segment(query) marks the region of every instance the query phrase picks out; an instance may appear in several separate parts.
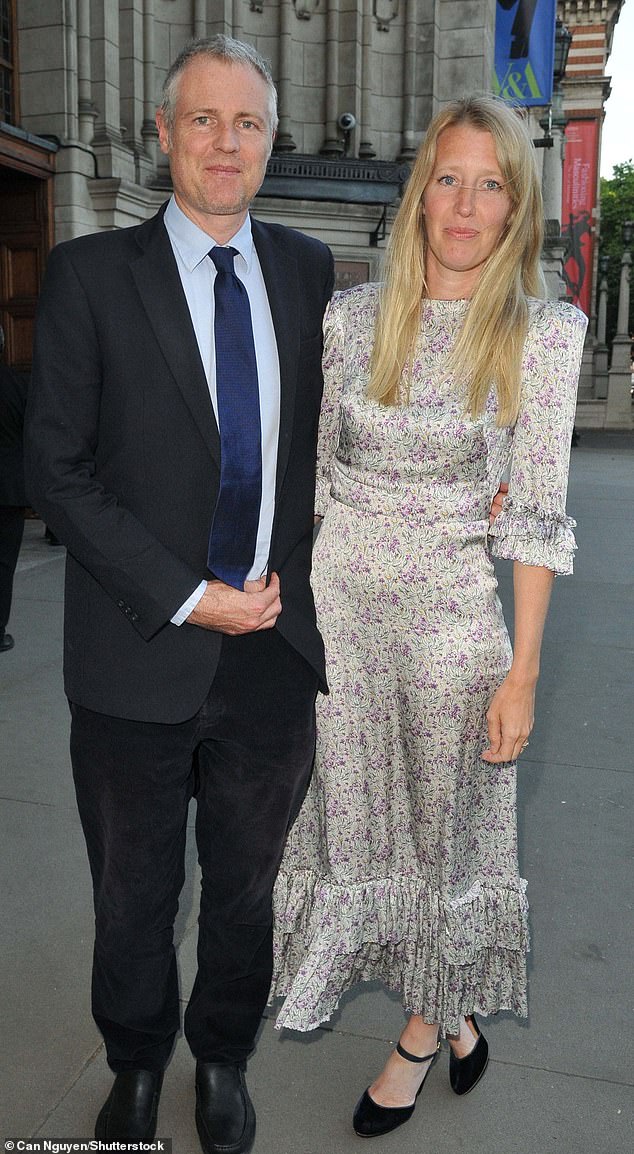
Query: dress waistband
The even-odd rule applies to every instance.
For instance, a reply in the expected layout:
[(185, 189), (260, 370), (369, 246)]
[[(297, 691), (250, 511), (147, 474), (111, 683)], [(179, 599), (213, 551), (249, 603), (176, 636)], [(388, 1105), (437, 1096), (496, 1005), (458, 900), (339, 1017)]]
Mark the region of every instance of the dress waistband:
[(473, 528), (484, 525), (487, 529), (491, 498), (480, 489), (475, 491), (463, 482), (450, 482), (428, 481), (424, 478), (406, 483), (399, 479), (392, 488), (387, 484), (382, 485), (370, 484), (360, 476), (347, 473), (340, 468), (334, 468), (332, 478), (331, 495), (337, 502), (379, 517), (397, 518), (415, 523), (420, 529), (421, 524), (437, 528), (444, 524), (457, 523)]

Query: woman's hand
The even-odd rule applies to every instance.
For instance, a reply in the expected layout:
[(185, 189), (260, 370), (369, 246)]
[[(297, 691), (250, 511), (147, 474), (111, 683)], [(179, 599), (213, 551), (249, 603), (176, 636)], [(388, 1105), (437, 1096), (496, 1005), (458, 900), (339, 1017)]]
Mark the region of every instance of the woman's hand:
[(496, 692), (491, 702), (487, 715), (489, 746), (482, 754), (483, 760), (493, 763), (515, 761), (528, 742), (528, 738), (534, 724), (535, 680), (517, 680), (511, 672)]
[(489, 526), (493, 525), (495, 519), (502, 510), (504, 497), (508, 491), (509, 487), (508, 483), (502, 481), (498, 490), (493, 499), (489, 515)]
[(531, 566), (515, 561), (513, 566), (515, 621), (513, 662), (507, 677), (493, 696), (487, 715), (489, 746), (482, 754), (482, 758), (491, 763), (514, 761), (525, 747), (534, 722), (535, 691), (539, 674), (539, 663), (541, 643), (554, 574), (544, 567)]

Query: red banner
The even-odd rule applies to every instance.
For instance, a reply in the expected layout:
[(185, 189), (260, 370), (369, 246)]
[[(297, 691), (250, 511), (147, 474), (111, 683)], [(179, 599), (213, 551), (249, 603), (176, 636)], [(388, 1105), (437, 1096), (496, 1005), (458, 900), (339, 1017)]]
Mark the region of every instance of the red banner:
[(563, 272), (567, 288), (567, 296), (589, 316), (591, 311), (591, 300), (594, 235), (593, 229), (597, 194), (598, 122), (594, 119), (586, 121), (571, 121), (567, 124), (565, 135), (566, 141), (563, 174), (562, 233), (566, 246)]

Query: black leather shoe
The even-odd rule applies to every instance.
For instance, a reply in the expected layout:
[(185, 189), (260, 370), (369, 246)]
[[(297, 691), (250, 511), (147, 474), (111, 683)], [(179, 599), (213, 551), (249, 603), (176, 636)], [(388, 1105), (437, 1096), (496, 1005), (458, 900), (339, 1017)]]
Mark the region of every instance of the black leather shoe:
[(477, 1025), (475, 1018), (472, 1014), (466, 1020), (471, 1023), (477, 1036), (477, 1041), (469, 1054), (462, 1058), (456, 1058), (452, 1050), (450, 1050), (450, 1082), (452, 1090), (459, 1095), (463, 1095), (471, 1091), (482, 1077), (487, 1067), (489, 1053), (487, 1041)]
[(207, 1154), (245, 1154), (252, 1149), (255, 1136), (256, 1121), (255, 1113), (247, 1088), (242, 1064), (222, 1064), (198, 1061), (196, 1069), (196, 1124), (203, 1151)]
[(422, 1057), (409, 1053), (398, 1042), (396, 1048), (400, 1056), (411, 1062), (420, 1063), (429, 1060), (430, 1064), (416, 1095), (415, 1101), (410, 1105), (402, 1107), (387, 1107), (377, 1104), (370, 1096), (368, 1089), (364, 1092), (355, 1109), (353, 1117), (353, 1127), (357, 1135), (363, 1137), (372, 1137), (386, 1134), (407, 1122), (414, 1112), (416, 1101), (425, 1083), (428, 1074), (438, 1054), (439, 1044), (433, 1053)]
[(152, 1141), (156, 1132), (158, 1103), (164, 1075), (140, 1069), (118, 1072), (112, 1090), (98, 1116), (95, 1128), (95, 1138), (107, 1142), (128, 1142)]
[(0, 635), (0, 652), (11, 650), (14, 646), (15, 642), (13, 636), (3, 631), (2, 635)]

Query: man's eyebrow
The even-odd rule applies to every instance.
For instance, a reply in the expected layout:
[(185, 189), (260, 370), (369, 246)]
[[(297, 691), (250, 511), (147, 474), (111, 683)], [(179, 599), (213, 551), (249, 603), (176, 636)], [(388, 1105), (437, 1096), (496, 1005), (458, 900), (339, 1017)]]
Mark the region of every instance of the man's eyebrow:
[[(182, 115), (189, 116), (210, 115), (214, 116), (220, 114), (220, 110), (212, 107), (195, 107), (185, 111)], [(246, 118), (260, 121), (264, 123), (266, 118), (262, 113), (251, 111), (240, 111), (234, 114), (234, 119), (241, 119)]]

